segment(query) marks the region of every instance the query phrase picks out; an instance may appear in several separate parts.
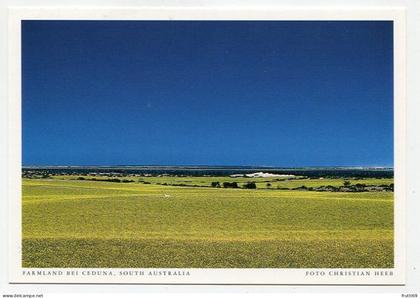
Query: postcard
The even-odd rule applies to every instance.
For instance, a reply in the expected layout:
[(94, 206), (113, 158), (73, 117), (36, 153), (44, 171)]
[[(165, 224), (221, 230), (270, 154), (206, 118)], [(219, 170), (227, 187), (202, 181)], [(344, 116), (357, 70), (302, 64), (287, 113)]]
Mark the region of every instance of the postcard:
[(10, 283), (218, 284), (324, 284), (401, 285), (405, 283), (404, 227), (405, 201), (404, 153), (405, 81), (404, 10), (240, 9), (69, 9), (10, 9), (10, 176), (14, 178), (10, 186)]

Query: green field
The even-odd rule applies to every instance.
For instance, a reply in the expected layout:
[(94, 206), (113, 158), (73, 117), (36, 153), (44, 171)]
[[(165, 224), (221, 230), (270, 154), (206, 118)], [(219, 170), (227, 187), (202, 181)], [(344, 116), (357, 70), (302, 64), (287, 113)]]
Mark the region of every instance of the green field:
[[(310, 179), (279, 181), (272, 178), (186, 177), (134, 177), (134, 183), (120, 183), (71, 180), (77, 177), (63, 176), (49, 179), (23, 179), (23, 241), (22, 257), (23, 267), (128, 267), (145, 268), (150, 267), (185, 268), (393, 268), (393, 192), (322, 192), (272, 189), (279, 186), (292, 188), (302, 185), (343, 185), (343, 179)], [(248, 181), (257, 181), (258, 190), (199, 187), (192, 186), (209, 186), (212, 181), (229, 181), (244, 183)], [(377, 185), (392, 183), (392, 179), (368, 179), (350, 182)], [(163, 184), (185, 184), (188, 186), (172, 186)]]

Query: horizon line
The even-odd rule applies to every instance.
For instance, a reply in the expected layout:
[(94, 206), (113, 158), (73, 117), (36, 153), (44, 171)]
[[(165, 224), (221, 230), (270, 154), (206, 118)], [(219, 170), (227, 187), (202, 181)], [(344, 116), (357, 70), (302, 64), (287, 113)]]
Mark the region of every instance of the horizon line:
[(156, 164), (140, 164), (136, 165), (128, 164), (104, 165), (98, 165), (93, 164), (91, 165), (22, 165), (22, 168), (37, 167), (41, 168), (42, 167), (86, 167), (110, 168), (117, 167), (171, 167), (190, 168), (188, 167), (197, 168), (201, 167), (216, 168), (264, 168), (283, 169), (287, 169), (294, 168), (292, 169), (301, 168), (389, 168), (393, 170), (394, 166), (384, 165), (368, 165), (370, 166), (362, 165), (353, 165), (349, 166), (341, 165), (335, 165), (323, 166), (319, 165), (307, 166), (282, 166), (260, 165), (207, 165), (203, 164), (197, 165), (176, 165), (162, 164), (164, 165)]

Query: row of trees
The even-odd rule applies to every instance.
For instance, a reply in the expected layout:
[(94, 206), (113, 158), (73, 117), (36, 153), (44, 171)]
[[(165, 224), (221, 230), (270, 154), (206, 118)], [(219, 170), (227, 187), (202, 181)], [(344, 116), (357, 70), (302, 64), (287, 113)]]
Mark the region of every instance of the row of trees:
[(362, 192), (381, 191), (394, 192), (394, 184), (392, 183), (388, 185), (385, 184), (381, 185), (368, 185), (359, 183), (355, 184), (346, 183), (346, 181), (343, 186), (334, 186), (330, 185), (314, 187), (308, 187), (304, 185), (291, 190), (317, 191), (320, 192)]
[(91, 181), (108, 182), (126, 183), (130, 183), (135, 181), (133, 180), (124, 179), (112, 178), (104, 179), (90, 178), (79, 177), (75, 180), (84, 180)]
[[(222, 188), (220, 187), (227, 188), (239, 188), (239, 186), (237, 182), (224, 182), (221, 184), (217, 181), (211, 183), (211, 187)], [(255, 182), (248, 182), (244, 184), (243, 183), (242, 188), (247, 189), (256, 189), (257, 187)]]

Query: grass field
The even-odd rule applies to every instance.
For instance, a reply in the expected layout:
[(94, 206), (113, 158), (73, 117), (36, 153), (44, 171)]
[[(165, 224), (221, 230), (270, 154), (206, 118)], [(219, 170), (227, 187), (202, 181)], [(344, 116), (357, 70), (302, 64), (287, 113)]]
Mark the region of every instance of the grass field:
[[(77, 181), (64, 176), (51, 179), (23, 179), (23, 267), (117, 267), (248, 268), (380, 268), (393, 267), (393, 192), (363, 192), (359, 193), (282, 190), (264, 189), (269, 181), (273, 188), (280, 184), (311, 185), (343, 185), (343, 179), (275, 181), (265, 178), (236, 178), (256, 181), (259, 189), (253, 190), (158, 185), (157, 183), (181, 183), (207, 186), (213, 181), (226, 181), (227, 177), (141, 177), (152, 184), (134, 183), (118, 183), (94, 181)], [(393, 179), (370, 179), (360, 181), (367, 184), (391, 184)]]

